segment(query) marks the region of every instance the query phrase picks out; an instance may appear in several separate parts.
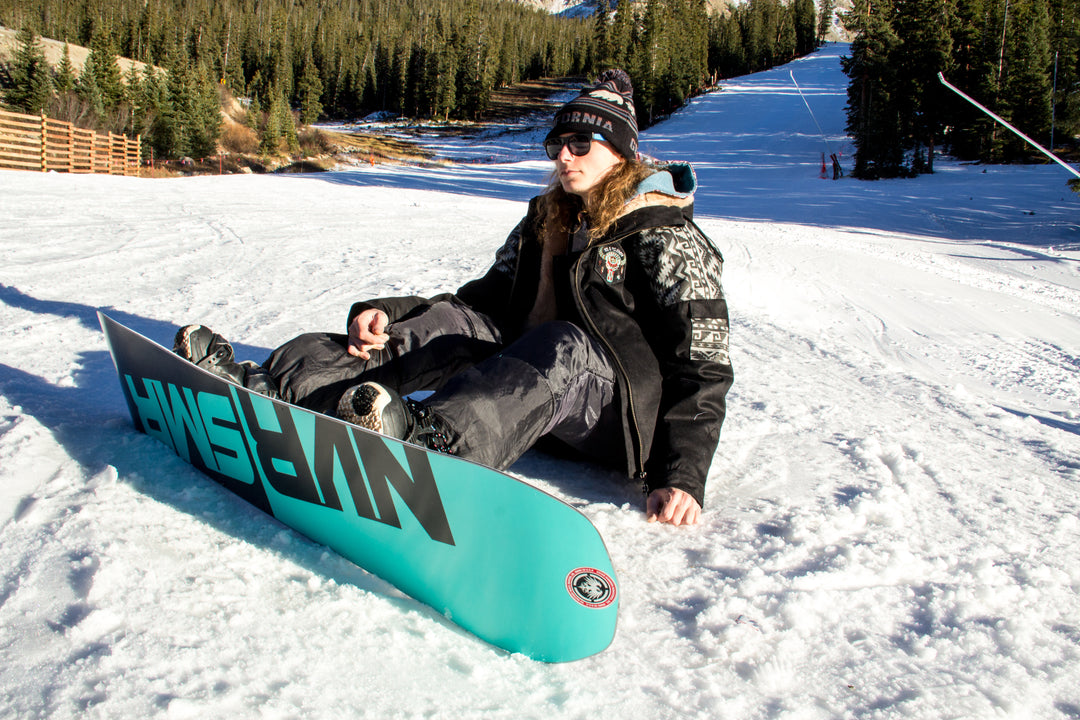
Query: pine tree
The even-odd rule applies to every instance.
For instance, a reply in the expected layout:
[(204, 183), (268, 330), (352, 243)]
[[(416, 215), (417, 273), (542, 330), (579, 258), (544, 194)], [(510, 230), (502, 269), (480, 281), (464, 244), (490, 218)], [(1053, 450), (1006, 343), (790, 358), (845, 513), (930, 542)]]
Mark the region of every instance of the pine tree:
[(281, 114), (278, 110), (278, 102), (276, 96), (271, 96), (275, 98), (270, 104), (260, 136), (259, 151), (265, 156), (278, 154), (280, 150), (280, 144), (284, 134)]
[(771, 41), (766, 23), (765, 0), (750, 0), (737, 9), (740, 32), (745, 50), (746, 66), (739, 72), (755, 72), (768, 66), (771, 54)]
[[(1001, 88), (1003, 99), (1000, 114), (1029, 135), (1044, 143), (1049, 142), (1051, 79), (1052, 60), (1050, 51), (1049, 18), (1046, 0), (1013, 0), (1011, 7), (1015, 13), (1015, 20), (1006, 42), (1005, 59), (1006, 67)], [(1031, 151), (1024, 141), (1010, 133), (1003, 135), (1002, 150), (1006, 161), (1026, 157)]]
[(165, 156), (179, 157), (190, 153), (190, 119), (193, 113), (194, 102), (191, 93), (190, 65), (187, 56), (177, 52), (170, 59), (167, 66), (165, 85), (165, 99), (160, 105), (160, 122), (157, 135), (160, 153)]
[(457, 99), (456, 108), (458, 115), (476, 120), (480, 119), (487, 106), (491, 91), (490, 52), (490, 32), (486, 24), (475, 14), (470, 12), (466, 18), (459, 18), (458, 51)]
[(900, 71), (897, 75), (897, 94), (907, 100), (898, 104), (900, 131), (904, 138), (903, 149), (912, 151), (910, 170), (914, 172), (932, 172), (935, 150), (945, 125), (944, 112), (946, 89), (938, 82), (937, 72), (949, 73), (952, 53), (952, 42), (950, 30), (954, 23), (951, 5), (947, 0), (905, 0), (898, 2), (894, 24), (901, 46), (895, 54), (895, 61)]
[(814, 0), (794, 0), (791, 6), (793, 16), (795, 35), (795, 56), (802, 56), (811, 52), (818, 47), (817, 32), (818, 20)]
[(294, 120), (286, 99), (284, 87), (277, 84), (271, 91), (271, 100), (266, 121), (260, 141), (260, 151), (265, 155), (276, 155), (283, 151), (296, 152), (299, 148), (299, 144)]
[(455, 79), (457, 74), (457, 59), (449, 45), (445, 45), (434, 53), (435, 59), (430, 68), (434, 76), (429, 76), (429, 81), (435, 89), (432, 99), (433, 104), (430, 116), (448, 119), (457, 102), (457, 91)]
[(46, 113), (51, 118), (72, 123), (78, 126), (84, 126), (90, 124), (86, 117), (87, 106), (77, 92), (78, 84), (78, 78), (70, 57), (70, 50), (66, 42), (62, 52), (60, 62), (54, 75), (53, 84), (56, 91), (47, 106)]
[(855, 148), (855, 166), (853, 175), (860, 178), (895, 177), (903, 172), (903, 140), (898, 118), (903, 101), (899, 94), (895, 51), (899, 45), (899, 40), (891, 24), (893, 6), (889, 0), (856, 0), (852, 11), (846, 15), (845, 23), (849, 29), (857, 29), (857, 35), (851, 46), (851, 55), (842, 60), (842, 68), (849, 78), (846, 129), (851, 134)]
[(253, 97), (250, 101), (245, 118), (245, 124), (250, 128), (258, 132), (263, 121), (263, 115), (261, 107), (257, 98)]
[(88, 66), (84, 64), (84, 70), (77, 78), (75, 91), (86, 105), (88, 118), (91, 125), (96, 126), (104, 118), (106, 110), (104, 96), (93, 72), (88, 71)]
[(599, 64), (603, 65), (608, 62), (608, 58), (612, 55), (611, 44), (611, 31), (610, 12), (606, 0), (602, 0), (594, 14), (593, 42), (596, 48), (596, 55), (600, 60)]
[(279, 8), (274, 11), (271, 29), (271, 34), (268, 39), (269, 48), (268, 65), (269, 70), (268, 81), (278, 86), (284, 97), (291, 97), (293, 93), (294, 77), (290, 60), (291, 42), (288, 12), (283, 8)]
[(692, 74), (691, 85), (691, 90), (696, 91), (708, 85), (711, 72), (709, 66), (709, 11), (705, 0), (689, 0), (689, 29), (688, 42), (689, 60), (688, 64), (689, 70)]
[(67, 93), (74, 89), (76, 81), (76, 73), (73, 65), (70, 59), (70, 52), (69, 45), (66, 41), (63, 47), (61, 60), (57, 68), (54, 80), (54, 86), (58, 93)]
[(626, 67), (628, 59), (628, 50), (631, 45), (634, 22), (634, 12), (632, 0), (618, 0), (614, 18), (609, 30), (608, 40), (606, 49), (607, 53), (602, 59), (602, 64), (605, 68), (612, 67)]
[(17, 34), (18, 48), (10, 72), (12, 86), (5, 96), (7, 102), (25, 113), (42, 113), (52, 94), (51, 70), (46, 60), (35, 33), (27, 26)]
[(171, 149), (169, 142), (172, 136), (166, 120), (172, 115), (167, 73), (156, 71), (152, 61), (144, 67), (140, 85), (146, 108), (146, 115), (143, 122), (145, 128), (142, 134), (143, 146), (149, 153), (158, 156), (169, 156)]
[(146, 128), (146, 119), (149, 115), (147, 96), (139, 72), (133, 62), (125, 76), (125, 101), (128, 107), (128, 118), (126, 132), (131, 138), (141, 134)]
[[(1004, 0), (957, 0), (955, 6), (956, 25), (951, 34), (953, 47), (951, 62), (952, 70), (949, 80), (984, 104), (993, 104), (998, 94), (999, 41), (1003, 34)], [(951, 127), (946, 139), (951, 153), (965, 159), (989, 159), (992, 147), (991, 141), (995, 122), (961, 99), (950, 95), (944, 105)]]
[(835, 10), (835, 0), (820, 0), (820, 4), (817, 29), (817, 38), (819, 43), (825, 42), (828, 33), (832, 27), (833, 19), (833, 14)]
[(748, 67), (745, 47), (742, 41), (742, 33), (737, 14), (733, 12), (725, 16), (715, 16), (709, 20), (709, 53), (708, 68), (720, 77), (729, 77), (744, 72), (744, 68)]
[[(190, 75), (187, 91), (191, 95), (190, 114), (187, 120), (188, 128), (188, 152), (196, 157), (207, 157), (217, 153), (217, 140), (219, 136), (222, 121), (221, 114), (221, 105), (216, 84), (205, 67)], [(293, 127), (293, 138), (295, 138), (295, 127)]]
[(1080, 136), (1080, 0), (1050, 0), (1049, 5), (1051, 24), (1051, 49), (1053, 53), (1052, 98), (1052, 134), (1056, 143), (1071, 137)]
[(766, 60), (765, 67), (771, 67), (776, 64), (786, 62), (796, 57), (797, 35), (793, 10), (798, 4), (793, 1), (785, 4), (777, 0), (767, 4), (771, 35), (774, 39), (771, 57)]
[(309, 50), (305, 60), (299, 84), (300, 106), (300, 114), (301, 124), (308, 125), (316, 121), (323, 112), (321, 100), (323, 92), (323, 85), (311, 54)]
[(84, 68), (83, 75), (89, 74), (93, 76), (94, 83), (101, 94), (102, 104), (107, 108), (114, 108), (123, 101), (124, 93), (121, 71), (117, 63), (117, 58), (110, 38), (104, 32), (100, 32), (95, 35)]
[(664, 97), (670, 89), (661, 85), (668, 68), (668, 50), (665, 11), (662, 0), (647, 0), (640, 33), (631, 45), (632, 51), (625, 65), (631, 76), (635, 91), (635, 106), (640, 127), (646, 127), (654, 121), (656, 115), (664, 111)]

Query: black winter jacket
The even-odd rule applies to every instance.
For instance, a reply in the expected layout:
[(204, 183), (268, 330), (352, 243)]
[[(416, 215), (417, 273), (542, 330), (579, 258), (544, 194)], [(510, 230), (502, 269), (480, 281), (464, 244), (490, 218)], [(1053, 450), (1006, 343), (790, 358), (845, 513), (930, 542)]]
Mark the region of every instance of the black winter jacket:
[[(674, 178), (658, 184), (669, 190), (649, 190), (632, 199), (609, 233), (576, 256), (570, 266), (569, 290), (582, 327), (606, 347), (618, 372), (628, 474), (642, 479), (646, 491), (667, 486), (684, 490), (703, 505), (705, 484), (725, 414), (725, 396), (734, 379), (728, 351), (728, 312), (721, 285), (722, 259), (720, 252), (692, 221), (694, 174), (687, 164), (658, 166)], [(493, 317), (511, 341), (522, 329), (538, 293), (542, 252), (538, 236), (538, 198), (531, 200), (528, 213), (496, 254), (496, 262), (482, 278), (467, 283), (454, 294), (429, 299), (399, 298), (354, 304), (349, 321), (365, 307), (377, 306), (387, 312), (391, 322), (421, 305), (441, 300), (455, 300)]]

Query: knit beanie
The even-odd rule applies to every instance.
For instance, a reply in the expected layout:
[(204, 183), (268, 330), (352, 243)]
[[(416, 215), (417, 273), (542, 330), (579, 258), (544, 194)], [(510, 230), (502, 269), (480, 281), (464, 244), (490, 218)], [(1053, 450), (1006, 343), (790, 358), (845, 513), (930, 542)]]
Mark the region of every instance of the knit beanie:
[(560, 108), (555, 114), (552, 128), (545, 140), (567, 133), (598, 133), (616, 149), (624, 158), (633, 159), (637, 158), (638, 140), (638, 131), (633, 100), (633, 85), (627, 73), (620, 69), (611, 69), (601, 74), (595, 86), (584, 91), (577, 97)]

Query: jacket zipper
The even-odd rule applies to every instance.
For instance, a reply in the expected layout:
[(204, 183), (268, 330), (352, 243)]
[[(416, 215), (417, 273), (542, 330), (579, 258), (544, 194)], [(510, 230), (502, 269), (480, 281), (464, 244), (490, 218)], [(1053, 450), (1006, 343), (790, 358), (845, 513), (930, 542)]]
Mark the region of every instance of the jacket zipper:
[[(581, 283), (580, 272), (585, 253), (581, 254), (575, 265), (575, 274), (574, 293), (577, 304), (582, 317), (590, 326), (594, 334), (604, 345), (624, 380), (626, 385), (628, 407), (630, 416), (631, 429), (637, 449), (637, 472), (635, 477), (642, 482), (642, 489), (647, 495), (648, 489), (644, 460), (645, 455), (639, 425), (636, 414), (634, 397), (628, 374), (618, 354), (588, 313), (581, 296)], [(597, 248), (619, 242), (635, 233), (629, 232), (592, 247)]]
[(517, 251), (515, 259), (515, 264), (510, 291), (508, 298), (512, 301), (515, 296), (516, 288), (520, 274), (523, 250), (525, 246), (524, 235), (523, 231), (519, 236), (517, 246)]

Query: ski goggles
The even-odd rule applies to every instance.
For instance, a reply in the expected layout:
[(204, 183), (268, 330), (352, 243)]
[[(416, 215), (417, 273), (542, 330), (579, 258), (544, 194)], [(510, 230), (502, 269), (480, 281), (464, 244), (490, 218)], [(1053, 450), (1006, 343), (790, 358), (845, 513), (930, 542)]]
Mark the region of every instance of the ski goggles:
[(591, 135), (583, 133), (577, 133), (563, 137), (555, 137), (545, 140), (543, 146), (549, 159), (554, 160), (559, 156), (563, 147), (567, 146), (573, 156), (583, 156), (589, 154), (593, 140), (604, 141), (603, 136), (595, 133)]

